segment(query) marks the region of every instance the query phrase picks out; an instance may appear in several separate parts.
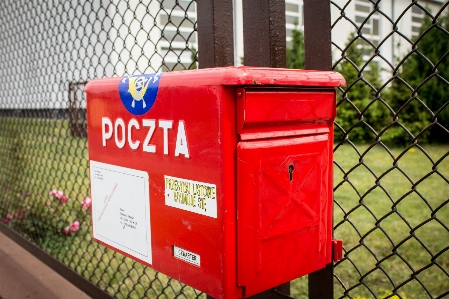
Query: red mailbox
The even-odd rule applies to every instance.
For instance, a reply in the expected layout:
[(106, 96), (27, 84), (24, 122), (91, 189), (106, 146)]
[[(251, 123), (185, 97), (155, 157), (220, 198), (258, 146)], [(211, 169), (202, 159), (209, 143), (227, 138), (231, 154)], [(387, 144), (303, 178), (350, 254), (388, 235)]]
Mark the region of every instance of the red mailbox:
[(94, 80), (87, 85), (88, 139), (92, 203), (93, 236), (96, 241), (216, 298), (235, 298), (248, 297), (324, 267), (332, 261), (332, 191), (333, 123), (336, 114), (335, 87), (346, 84), (340, 74), (332, 72), (240, 67), (229, 67)]

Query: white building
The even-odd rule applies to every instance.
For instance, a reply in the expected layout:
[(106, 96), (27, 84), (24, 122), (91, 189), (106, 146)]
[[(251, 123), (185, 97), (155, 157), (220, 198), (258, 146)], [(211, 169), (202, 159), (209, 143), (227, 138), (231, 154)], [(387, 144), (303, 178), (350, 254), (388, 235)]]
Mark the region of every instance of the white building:
[[(112, 65), (117, 65), (115, 73), (120, 74), (127, 74), (173, 70), (181, 70), (189, 67), (192, 62), (192, 52), (188, 49), (197, 50), (197, 32), (193, 31), (196, 20), (196, 2), (189, 0), (160, 0), (156, 1), (146, 0), (141, 1), (137, 0), (124, 1), (120, 0), (112, 0), (115, 5), (110, 6), (108, 13), (113, 19), (113, 27), (118, 30), (110, 30), (109, 40), (114, 41), (115, 50), (112, 59)], [(243, 37), (242, 0), (234, 0), (234, 44), (235, 48), (234, 61), (235, 65), (240, 65), (243, 57)], [(287, 42), (291, 41), (291, 31), (296, 28), (303, 28), (302, 1), (294, 0), (286, 0), (286, 26)], [(125, 39), (117, 37), (128, 35)], [(142, 28), (142, 24), (149, 28)], [(156, 23), (156, 27), (150, 28)], [(129, 63), (120, 63), (125, 61)]]
[[(412, 45), (410, 41), (414, 41), (418, 37), (423, 18), (425, 17), (425, 12), (409, 0), (386, 0), (378, 2), (379, 12), (375, 12), (373, 3), (368, 0), (356, 0), (348, 3), (346, 0), (334, 0), (334, 5), (331, 6), (331, 14), (333, 27), (332, 34), (332, 42), (336, 44), (332, 48), (334, 60), (341, 57), (341, 53), (338, 48), (343, 49), (347, 43), (349, 35), (357, 32), (357, 28), (348, 19), (355, 23), (361, 30), (364, 37), (371, 42), (374, 46), (379, 47), (380, 54), (384, 59), (378, 56), (374, 60), (379, 64), (381, 71), (382, 79), (386, 79), (390, 76), (392, 68), (389, 64), (390, 62), (394, 68), (398, 60), (403, 58), (411, 49)], [(425, 1), (421, 0), (417, 3), (435, 14), (441, 8), (443, 1)], [(374, 54), (374, 48), (366, 42), (367, 49), (372, 49), (366, 52), (364, 58), (365, 61)], [(397, 32), (392, 34), (396, 25), (397, 27)], [(344, 19), (341, 10), (344, 6)], [(388, 19), (389, 17), (393, 23)]]
[[(197, 48), (197, 33), (194, 29), (197, 17), (196, 2), (189, 0), (115, 0), (27, 2), (26, 15), (18, 1), (8, 0), (8, 12), (0, 19), (0, 30), (3, 42), (0, 46), (1, 75), (3, 79), (0, 83), (0, 106), (5, 109), (36, 108), (67, 108), (69, 95), (68, 84), (79, 84), (98, 77), (122, 76), (129, 74), (156, 72), (189, 68), (192, 62), (193, 52)], [(425, 12), (409, 0), (384, 0), (377, 2), (381, 12), (373, 13), (373, 3), (368, 0), (334, 0), (331, 5), (332, 23), (333, 56), (335, 61), (342, 55), (338, 48), (344, 48), (349, 35), (357, 30), (356, 26), (360, 26), (364, 37), (379, 47), (381, 56), (375, 59), (382, 69), (383, 80), (391, 73), (390, 62), (394, 63), (411, 49), (411, 44), (401, 34), (411, 40), (417, 37)], [(286, 0), (286, 26), (287, 44), (291, 39), (291, 33), (296, 25), (303, 30), (303, 0)], [(242, 0), (234, 0), (234, 24), (235, 64), (240, 65), (243, 57), (242, 14)], [(438, 12), (444, 0), (419, 0), (418, 4), (434, 13)], [(394, 26), (387, 18), (396, 22), (398, 32), (391, 35)], [(21, 82), (22, 88), (16, 88), (16, 82)], [(344, 18), (340, 11), (344, 6)], [(365, 58), (371, 57), (371, 51)]]
[[(356, 33), (359, 27), (363, 36), (379, 49), (381, 57), (374, 58), (382, 71), (382, 77), (387, 78), (391, 70), (390, 62), (394, 67), (396, 61), (410, 51), (411, 43), (406, 38), (413, 41), (417, 38), (425, 12), (409, 0), (386, 0), (378, 2), (380, 12), (374, 12), (374, 4), (368, 0), (357, 0), (348, 2), (347, 0), (335, 0), (331, 6), (332, 28), (332, 40), (335, 44), (332, 48), (333, 56), (336, 61), (341, 55), (340, 49), (344, 48), (351, 33)], [(196, 19), (196, 3), (189, 0), (178, 0), (178, 7), (175, 0), (151, 1), (153, 8), (148, 11), (158, 11), (162, 6), (171, 14), (170, 20), (163, 10), (156, 20), (163, 31), (164, 36), (158, 44), (158, 62), (154, 57), (151, 64), (156, 67), (161, 61), (160, 57), (164, 57), (164, 65), (162, 70), (175, 69), (183, 69), (191, 63), (192, 56), (190, 51), (185, 50), (186, 46), (192, 49), (198, 49), (196, 32), (191, 33)], [(303, 0), (285, 0), (286, 6), (286, 31), (287, 47), (291, 40), (292, 30), (296, 28), (304, 31), (303, 16)], [(234, 0), (234, 27), (235, 65), (240, 65), (243, 57), (243, 39), (242, 0)], [(420, 0), (418, 4), (435, 14), (441, 7), (443, 0)], [(367, 43), (365, 57), (365, 61), (374, 54), (374, 49)], [(398, 33), (391, 34), (396, 25)], [(190, 22), (184, 19), (188, 15)], [(342, 8), (345, 16), (342, 17)], [(139, 69), (145, 68), (143, 64)], [(155, 34), (154, 39), (159, 39)], [(392, 24), (389, 18), (396, 24)]]
[[(382, 13), (374, 12), (374, 4), (368, 0), (357, 0), (348, 2), (347, 0), (335, 0), (331, 8), (332, 23), (334, 26), (332, 30), (332, 40), (336, 45), (332, 47), (334, 59), (338, 59), (341, 54), (337, 47), (344, 48), (351, 33), (356, 33), (359, 26), (363, 36), (375, 46), (379, 46), (380, 53), (386, 61), (377, 56), (376, 60), (384, 71), (391, 69), (386, 60), (393, 63), (403, 56), (412, 48), (410, 42), (399, 34), (401, 34), (413, 41), (418, 35), (425, 12), (409, 0), (383, 0), (378, 3), (379, 9)], [(172, 45), (176, 54), (185, 49), (185, 41), (188, 41), (189, 46), (198, 49), (196, 42), (196, 32), (190, 36), (192, 28), (192, 23), (196, 20), (195, 5), (188, 0), (179, 1), (180, 7), (189, 7), (188, 14), (193, 22), (183, 22), (185, 13), (181, 10), (179, 6), (175, 6), (175, 0), (164, 0), (161, 5), (170, 9), (174, 7), (170, 23), (165, 27), (164, 32), (168, 42), (161, 43), (161, 53), (168, 51), (169, 39), (174, 36), (178, 27), (181, 33), (177, 35)], [(296, 27), (303, 31), (303, 0), (285, 0), (287, 46), (291, 39), (291, 31)], [(240, 66), (243, 55), (243, 38), (242, 29), (243, 25), (241, 4), (243, 0), (234, 0), (234, 24), (235, 64)], [(440, 10), (443, 0), (427, 0), (418, 2), (423, 7), (434, 13)], [(179, 62), (177, 55), (170, 53), (165, 59), (167, 66), (172, 66)], [(185, 52), (180, 59), (186, 66), (191, 62), (189, 53)], [(168, 16), (160, 15), (159, 25), (164, 26), (168, 20)], [(374, 50), (367, 53), (365, 59), (373, 54)], [(391, 34), (394, 29), (396, 25), (398, 33)], [(344, 18), (342, 18), (342, 8), (344, 8)], [(394, 25), (388, 18), (392, 19)]]

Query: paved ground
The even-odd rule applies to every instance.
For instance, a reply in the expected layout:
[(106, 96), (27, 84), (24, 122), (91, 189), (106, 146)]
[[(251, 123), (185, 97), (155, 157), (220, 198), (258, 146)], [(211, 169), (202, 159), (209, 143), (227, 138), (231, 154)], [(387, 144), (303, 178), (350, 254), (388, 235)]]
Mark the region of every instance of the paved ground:
[(36, 299), (88, 299), (89, 297), (61, 276), (37, 259), (6, 236), (0, 232), (0, 299), (23, 299), (27, 298)]

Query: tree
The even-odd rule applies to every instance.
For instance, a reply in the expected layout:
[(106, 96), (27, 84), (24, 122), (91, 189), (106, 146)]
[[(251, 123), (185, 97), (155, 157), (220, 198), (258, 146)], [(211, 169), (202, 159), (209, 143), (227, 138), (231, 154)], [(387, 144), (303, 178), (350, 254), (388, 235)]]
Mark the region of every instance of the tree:
[(380, 86), (379, 71), (378, 63), (372, 62), (368, 64), (363, 61), (363, 53), (368, 50), (370, 46), (363, 46), (360, 38), (353, 33), (349, 36), (346, 48), (342, 54), (343, 58), (334, 70), (340, 72), (347, 82), (347, 86), (343, 88), (343, 92), (339, 92), (337, 102), (338, 103), (335, 134), (335, 140), (337, 141), (347, 138), (357, 142), (371, 142), (377, 137), (379, 132), (385, 125), (385, 115), (387, 111), (386, 107), (380, 102), (378, 90)]
[(197, 69), (198, 68), (197, 61), (198, 61), (197, 56), (197, 51), (195, 47), (193, 45), (191, 48), (191, 55), (190, 57), (192, 61), (191, 65), (189, 66), (189, 70)]
[[(359, 39), (353, 34), (348, 38), (347, 48), (344, 52), (344, 58), (338, 65), (335, 70), (343, 75), (347, 82), (347, 86), (343, 93), (339, 91), (338, 100), (339, 106), (337, 110), (337, 115), (335, 133), (335, 140), (338, 141), (348, 137), (353, 141), (362, 142), (372, 141), (376, 137), (378, 133), (385, 125), (385, 116), (389, 110), (376, 98), (376, 91), (380, 87), (379, 68), (377, 64), (373, 62), (366, 65), (363, 61), (363, 54), (369, 47), (363, 46)], [(304, 36), (302, 31), (295, 28), (292, 32), (292, 37), (291, 46), (287, 47), (287, 68), (304, 68), (305, 57), (304, 54)]]
[[(433, 122), (432, 114), (426, 107), (435, 113), (442, 109), (437, 115), (438, 124), (449, 130), (449, 108), (448, 104), (449, 98), (449, 36), (444, 30), (449, 31), (449, 13), (434, 20), (425, 17), (420, 31), (420, 35), (412, 49), (411, 53), (402, 64), (392, 85), (388, 99), (388, 103), (398, 115), (398, 121), (410, 131), (415, 136), (419, 135), (419, 142), (449, 142), (449, 136), (447, 132), (437, 125), (433, 125), (430, 129), (426, 128)], [(412, 139), (404, 130), (397, 127), (392, 131), (394, 141), (403, 143)]]
[(295, 24), (296, 28), (292, 30), (292, 37), (291, 46), (286, 48), (286, 64), (287, 68), (296, 69), (303, 69), (305, 64), (304, 39), (304, 35), (302, 31), (297, 28), (297, 24)]

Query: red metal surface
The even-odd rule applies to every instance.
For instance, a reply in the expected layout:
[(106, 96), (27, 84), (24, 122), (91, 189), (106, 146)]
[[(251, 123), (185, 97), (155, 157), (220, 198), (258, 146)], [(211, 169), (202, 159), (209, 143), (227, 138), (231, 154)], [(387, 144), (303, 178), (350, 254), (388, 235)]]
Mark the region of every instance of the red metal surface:
[(191, 87), (206, 86), (223, 86), (274, 87), (296, 87), (300, 86), (307, 87), (336, 87), (345, 85), (345, 80), (339, 73), (326, 71), (299, 70), (287, 69), (283, 69), (243, 67), (227, 67), (225, 68), (219, 68), (203, 69), (164, 73), (165, 80), (173, 80), (177, 86)]
[(328, 133), (336, 114), (334, 102), (335, 100), (335, 91), (331, 90), (325, 91), (321, 90), (297, 89), (271, 90), (249, 89), (239, 88), (236, 93), (237, 103), (237, 131), (241, 139), (243, 140), (289, 136)]
[[(156, 100), (150, 110), (142, 115), (133, 115), (123, 106), (118, 89), (120, 78), (94, 80), (87, 85), (88, 143), (90, 160), (147, 172), (149, 178), (150, 220), (152, 258), (151, 265), (128, 254), (132, 258), (216, 298), (236, 298), (269, 288), (315, 270), (331, 261), (331, 208), (332, 124), (335, 108), (333, 87), (345, 84), (343, 79), (338, 73), (260, 68), (231, 67), (166, 73), (161, 76)], [(165, 202), (164, 175), (216, 185), (217, 218), (215, 218), (167, 206)], [(296, 105), (286, 95), (281, 95), (285, 90), (263, 92), (249, 97), (246, 110), (248, 116), (243, 123), (243, 128), (252, 123), (263, 130), (254, 129), (246, 135), (237, 129), (237, 116), (236, 91), (242, 87), (248, 94), (255, 85), (259, 87), (326, 87), (315, 95), (313, 90), (304, 93), (307, 102)], [(126, 139), (123, 147), (118, 147), (113, 136), (106, 141), (102, 135), (102, 118), (109, 118), (114, 125), (118, 119), (123, 120)], [(199, 255), (202, 259), (200, 268), (173, 257), (174, 245)], [(174, 154), (181, 122), (184, 126), (188, 148), (188, 157)], [(153, 152), (142, 151), (149, 129), (143, 125), (144, 120), (157, 124), (150, 142)], [(172, 121), (172, 129), (164, 129), (157, 126), (162, 121)], [(267, 113), (262, 116), (256, 111), (259, 99)], [(294, 168), (292, 183), (286, 168), (293, 162)], [(261, 176), (258, 170), (271, 175), (259, 180), (252, 178)], [(313, 136), (277, 138), (288, 135), (308, 134)], [(262, 237), (255, 233), (255, 227), (265, 230)], [(279, 186), (269, 184), (270, 178), (279, 180)], [(323, 106), (310, 115), (315, 103)], [(279, 239), (285, 248), (281, 250), (275, 241)], [(267, 186), (267, 190), (254, 186), (260, 183)], [(112, 243), (102, 242), (106, 246), (117, 249)], [(265, 203), (259, 203), (261, 199), (270, 199)], [(288, 240), (293, 240), (292, 245), (286, 246)], [(104, 199), (92, 197), (93, 202)], [(288, 113), (283, 119), (282, 109)], [(271, 228), (270, 220), (276, 218)], [(271, 120), (264, 125), (264, 118)], [(254, 140), (244, 141), (245, 136)], [(97, 219), (93, 221), (94, 232)], [(274, 102), (280, 99), (279, 107)], [(295, 118), (308, 118), (302, 121)], [(271, 275), (266, 272), (270, 267)], [(295, 112), (290, 109), (301, 109)]]
[(343, 244), (342, 240), (333, 238), (335, 239), (332, 240), (333, 250), (333, 261), (336, 262), (341, 260), (343, 256)]
[(329, 161), (329, 151), (332, 147), (327, 133), (313, 136), (244, 142), (239, 143), (237, 152), (238, 190), (237, 195), (238, 223), (238, 281), (240, 286), (245, 286), (247, 295), (257, 294), (267, 287), (272, 287), (322, 268), (331, 261), (331, 247), (332, 229), (329, 225), (329, 215), (332, 209), (332, 176)]

